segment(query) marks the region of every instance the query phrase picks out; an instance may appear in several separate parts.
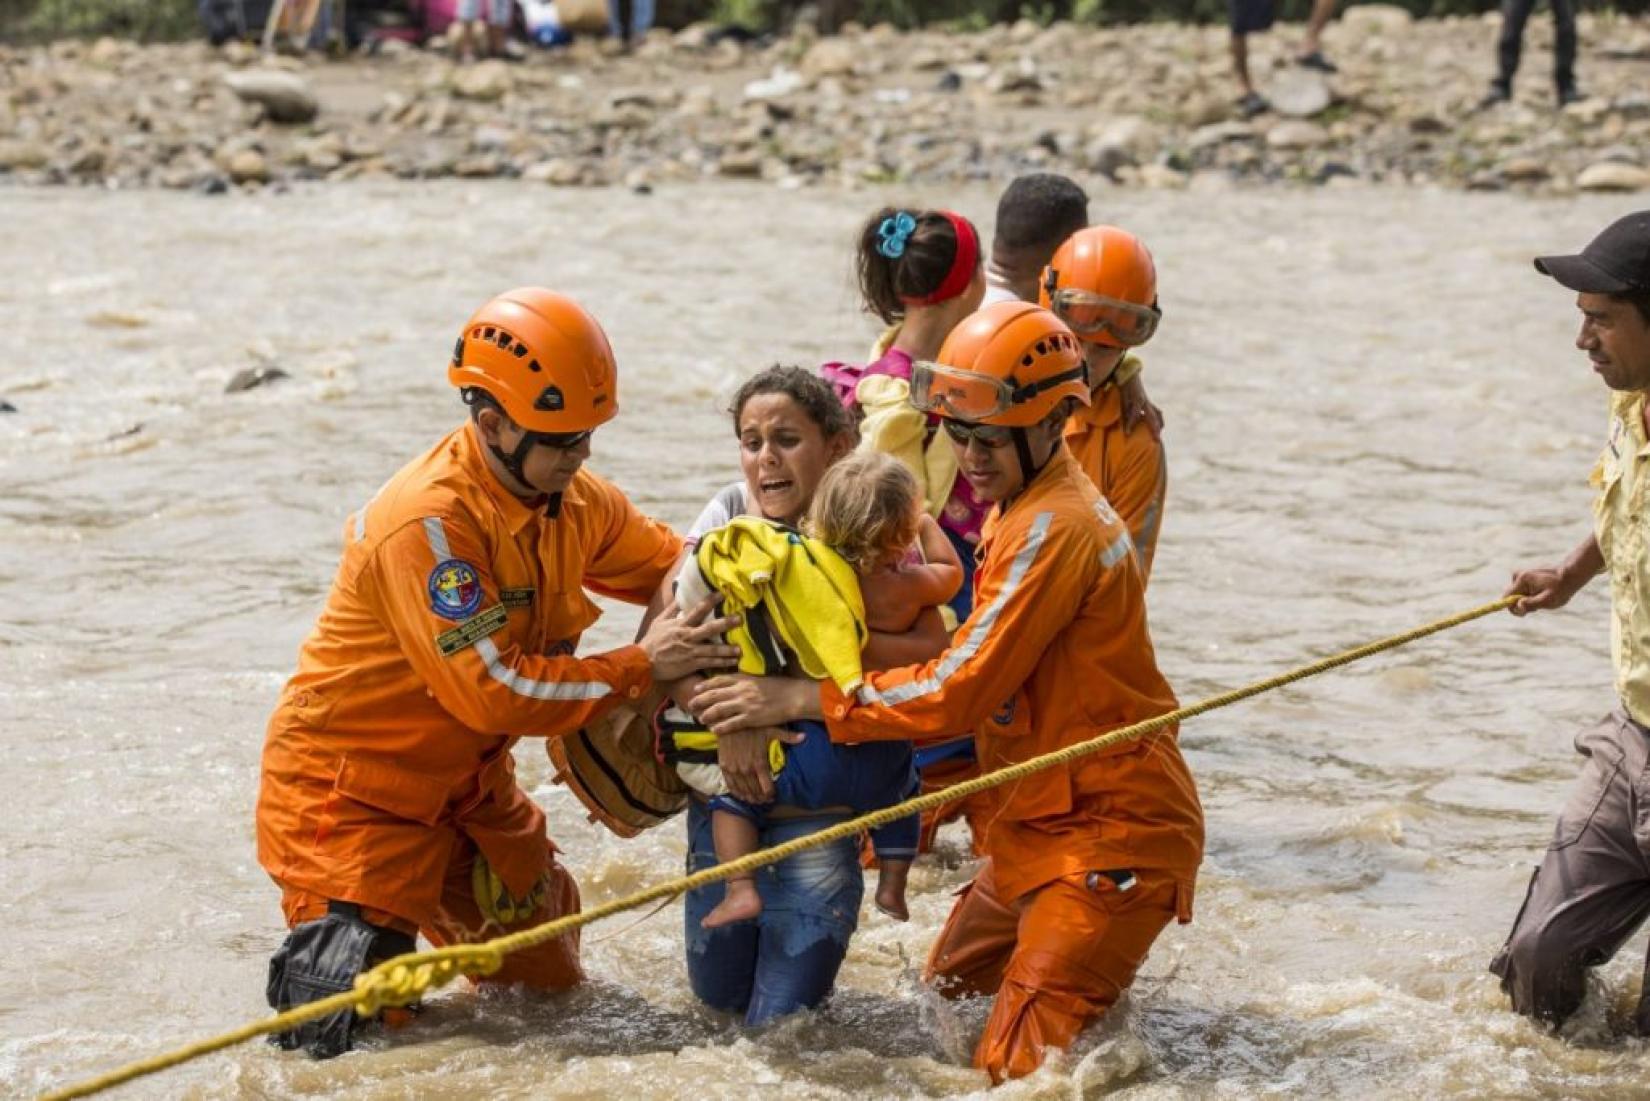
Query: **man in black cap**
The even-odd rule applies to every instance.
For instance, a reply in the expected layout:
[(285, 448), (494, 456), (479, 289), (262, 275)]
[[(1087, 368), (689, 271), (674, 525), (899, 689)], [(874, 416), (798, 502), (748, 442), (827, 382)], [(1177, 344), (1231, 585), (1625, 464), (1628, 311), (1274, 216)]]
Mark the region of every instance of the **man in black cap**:
[[(1650, 278), (1650, 210), (1625, 216), (1600, 233), (1579, 255), (1539, 257), (1535, 268), (1575, 292), (1582, 319), (1576, 342), (1613, 395), (1608, 441), (1590, 478), (1598, 492), (1593, 531), (1560, 565), (1518, 571), (1507, 593), (1521, 598), (1510, 608), (1515, 615), (1562, 607), (1596, 575), (1609, 571), (1612, 596), (1612, 647), (1619, 707), (1604, 723), (1577, 736), (1575, 745), (1586, 761), (1505, 945), (1490, 965), (1518, 1012), (1557, 1026), (1583, 1001), (1586, 970), (1609, 960), (1650, 915), (1650, 510)], [(1648, 982), (1636, 1009), (1639, 1034), (1650, 1034), (1650, 986)]]

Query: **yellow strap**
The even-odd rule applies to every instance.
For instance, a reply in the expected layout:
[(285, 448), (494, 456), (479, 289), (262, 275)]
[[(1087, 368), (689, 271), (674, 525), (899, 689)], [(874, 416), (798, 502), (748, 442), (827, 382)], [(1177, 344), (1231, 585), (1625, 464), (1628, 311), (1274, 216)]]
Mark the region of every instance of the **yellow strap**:
[(811, 834), (550, 922), (482, 943), (443, 948), (397, 956), (358, 976), (353, 990), (300, 1006), (227, 1032), (120, 1068), (44, 1096), (43, 1101), (58, 1101), (86, 1097), (262, 1035), (287, 1031), (305, 1022), (348, 1008), (370, 1017), (386, 1006), (404, 1006), (461, 975), (484, 976), (498, 971), (506, 955), (544, 943), (607, 917), (751, 872), (809, 849), (836, 841), (977, 792), (1008, 783), (1126, 741), (1142, 738), (1184, 721), (1503, 610), (1518, 598), (1506, 597), (1390, 637), (1347, 650), (1302, 667), (943, 789), (840, 823)]

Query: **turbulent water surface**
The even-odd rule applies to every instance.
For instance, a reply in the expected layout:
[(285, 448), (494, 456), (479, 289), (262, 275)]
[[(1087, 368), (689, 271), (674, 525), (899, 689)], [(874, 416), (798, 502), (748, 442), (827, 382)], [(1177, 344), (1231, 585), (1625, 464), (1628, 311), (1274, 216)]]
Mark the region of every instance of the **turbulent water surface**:
[[(8, 961), (0, 981), (0, 1093), (33, 1092), (260, 1016), (265, 958), (281, 937), (276, 893), (254, 860), (252, 814), (263, 723), (331, 579), (343, 518), (460, 416), (441, 370), (460, 322), (491, 292), (531, 282), (573, 291), (609, 326), (621, 365), (622, 415), (596, 437), (594, 464), (648, 509), (681, 526), (737, 468), (722, 402), (735, 381), (768, 362), (852, 358), (873, 332), (854, 307), (847, 246), (873, 194), (791, 194), (726, 186), (641, 196), (525, 187), (371, 185), (215, 200), (160, 194), (0, 191), (0, 307), (9, 335), (0, 391), (19, 411), (0, 416), (0, 707), (6, 810), (0, 817), (0, 900)], [(1095, 215), (1137, 228), (1157, 251), (1167, 318), (1147, 357), (1150, 392), (1166, 411), (1171, 495), (1149, 601), (1161, 663), (1187, 701), (1495, 597), (1512, 566), (1559, 555), (1587, 531), (1587, 471), (1605, 427), (1605, 391), (1572, 344), (1571, 297), (1529, 269), (1533, 252), (1576, 247), (1626, 205), (1349, 189), (1310, 193), (1097, 195)], [(1642, 1096), (1650, 1055), (1623, 1031), (1637, 989), (1642, 937), (1607, 968), (1570, 1036), (1554, 1038), (1511, 1014), (1484, 965), (1503, 937), (1576, 765), (1568, 738), (1611, 706), (1605, 592), (1597, 585), (1565, 612), (1519, 623), (1504, 615), (1191, 723), (1182, 734), (1208, 810), (1210, 843), (1193, 924), (1164, 934), (1125, 1005), (1065, 1059), (997, 1096)], [(589, 987), (554, 1001), (446, 990), (411, 1031), (349, 1058), (318, 1065), (252, 1043), (130, 1088), (131, 1096), (261, 1097), (956, 1096), (984, 1089), (966, 1061), (985, 1007), (934, 1004), (915, 975), (969, 865), (956, 833), (914, 872), (911, 924), (868, 913), (829, 1007), (752, 1036), (696, 1006), (685, 988), (679, 906), (588, 931)], [(530, 741), (516, 758), (589, 902), (678, 874), (684, 847), (677, 827), (623, 843), (589, 826)], [(279, 385), (226, 396), (227, 378), (262, 362), (291, 372)], [(596, 647), (628, 639), (635, 612), (616, 607), (586, 641)], [(980, 190), (947, 198), (989, 223), (992, 195)]]

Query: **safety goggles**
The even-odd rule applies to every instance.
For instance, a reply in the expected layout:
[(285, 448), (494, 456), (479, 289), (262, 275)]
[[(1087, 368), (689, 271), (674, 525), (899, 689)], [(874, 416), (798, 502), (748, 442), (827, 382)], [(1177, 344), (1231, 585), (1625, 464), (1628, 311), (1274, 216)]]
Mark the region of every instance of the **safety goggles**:
[(575, 449), (593, 436), (593, 428), (582, 431), (567, 433), (528, 432), (526, 436), (533, 444), (564, 451)]
[(1080, 337), (1091, 340), (1108, 338), (1125, 347), (1135, 347), (1146, 343), (1155, 332), (1162, 312), (1154, 306), (1142, 306), (1076, 288), (1055, 289), (1050, 296), (1052, 312)]
[(1012, 440), (1012, 429), (1006, 426), (994, 425), (972, 425), (961, 421), (942, 418), (940, 423), (948, 437), (960, 447), (966, 447), (971, 441), (989, 449), (996, 449), (1007, 446)]
[(1008, 412), (1015, 404), (1027, 401), (1038, 394), (1084, 376), (1082, 366), (1016, 389), (1003, 379), (928, 361), (913, 363), (909, 402), (919, 410), (936, 413), (942, 417), (977, 423)]

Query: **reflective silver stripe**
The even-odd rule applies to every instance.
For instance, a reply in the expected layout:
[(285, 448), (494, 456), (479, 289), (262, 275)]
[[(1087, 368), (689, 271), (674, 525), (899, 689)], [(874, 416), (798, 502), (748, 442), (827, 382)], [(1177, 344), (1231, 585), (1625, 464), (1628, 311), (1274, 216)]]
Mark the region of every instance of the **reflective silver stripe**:
[(1053, 512), (1045, 512), (1037, 515), (1027, 535), (1025, 544), (1015, 557), (1003, 587), (979, 616), (975, 628), (963, 644), (947, 652), (930, 676), (898, 685), (881, 694), (868, 683), (860, 687), (857, 694), (860, 703), (893, 706), (940, 691), (943, 684), (960, 666), (978, 653), (993, 630), (1004, 606), (1017, 590), (1040, 550), (1053, 517)]
[[(541, 682), (522, 677), (518, 672), (503, 663), (496, 645), (489, 636), (474, 643), (474, 649), (483, 660), (491, 677), (520, 695), (541, 700), (592, 700), (604, 698), (613, 691), (612, 686), (601, 682)], [(437, 517), (423, 519), (427, 538), (438, 562), (445, 561), (452, 556), (442, 521)]]
[(367, 513), (371, 506), (381, 495), (389, 483), (385, 482), (362, 507), (355, 516), (354, 539), (357, 543), (365, 537)]
[(1133, 548), (1133, 543), (1128, 533), (1124, 530), (1113, 543), (1102, 552), (1100, 560), (1103, 567), (1110, 568), (1125, 558)]
[(436, 517), (430, 517), (423, 520), (425, 531), (437, 563), (444, 562), (452, 557), (442, 521)]
[(1141, 521), (1139, 537), (1136, 541), (1136, 546), (1139, 550), (1143, 561), (1150, 553), (1155, 543), (1163, 498), (1160, 492), (1149, 505)]
[(603, 698), (613, 691), (610, 685), (599, 682), (541, 682), (522, 677), (502, 662), (497, 648), (491, 638), (484, 638), (475, 643), (474, 648), (484, 661), (491, 677), (520, 695), (541, 700), (594, 700)]

